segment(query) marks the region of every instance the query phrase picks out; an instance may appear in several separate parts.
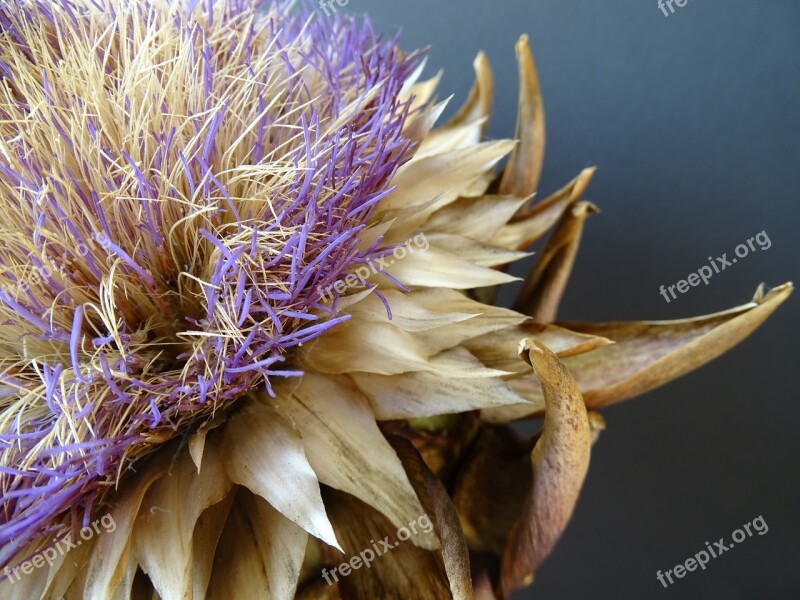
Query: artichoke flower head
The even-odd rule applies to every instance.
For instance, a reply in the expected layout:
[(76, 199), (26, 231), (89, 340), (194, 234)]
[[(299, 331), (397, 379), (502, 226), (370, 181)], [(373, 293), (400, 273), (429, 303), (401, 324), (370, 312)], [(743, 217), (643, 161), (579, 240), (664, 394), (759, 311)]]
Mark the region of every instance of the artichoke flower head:
[[(605, 425), (596, 409), (641, 394), (710, 360), (745, 338), (790, 294), (791, 285), (758, 291), (751, 304), (687, 321), (591, 324), (554, 322), (587, 217), (597, 209), (583, 199), (593, 168), (543, 200), (536, 197), (544, 147), (544, 110), (527, 37), (516, 43), (520, 82), (517, 140), (485, 141), (493, 94), (492, 72), (482, 53), (475, 61), (476, 81), (471, 94), (451, 121), (435, 126), (446, 105), (435, 101), (437, 80), (421, 80), (422, 58), (375, 34), (368, 20), (316, 15), (310, 8), (254, 1), (29, 0), (0, 5), (0, 487), (0, 560), (3, 598), (503, 598), (529, 582), (570, 519), (587, 470), (591, 445)], [(504, 270), (552, 230), (511, 310), (492, 305), (496, 287), (516, 280)], [(520, 419), (539, 420), (542, 430), (531, 439), (520, 438), (507, 424)], [(332, 570), (369, 550), (376, 555), (368, 567)], [(102, 515), (113, 516), (113, 528), (97, 528)]]

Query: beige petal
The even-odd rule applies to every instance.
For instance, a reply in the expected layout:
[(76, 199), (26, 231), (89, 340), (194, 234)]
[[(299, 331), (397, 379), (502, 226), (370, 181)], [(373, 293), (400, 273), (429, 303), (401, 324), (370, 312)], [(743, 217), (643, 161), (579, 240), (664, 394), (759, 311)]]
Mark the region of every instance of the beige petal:
[[(496, 319), (489, 315), (482, 315), (466, 321), (434, 330), (414, 333), (414, 338), (430, 355), (435, 354), (462, 344), (467, 344), (473, 339), (498, 331), (504, 330), (506, 323), (500, 319)], [(445, 373), (441, 364), (435, 368), (417, 370)], [(514, 372), (493, 368), (491, 370), (507, 373)], [(487, 373), (486, 369), (481, 365), (482, 372)], [(458, 376), (454, 372), (452, 376)]]
[(341, 554), (333, 550), (323, 542), (313, 537), (309, 537), (306, 545), (306, 549), (299, 576), (299, 587), (305, 588), (310, 581), (318, 579), (319, 570), (324, 566), (327, 555), (337, 556), (341, 556)]
[[(596, 324), (563, 324), (568, 328), (584, 334), (605, 337), (615, 342), (587, 353), (565, 359), (564, 363), (573, 375), (582, 391), (587, 407), (594, 409), (619, 402), (644, 393), (685, 374), (716, 358), (747, 337), (788, 298), (793, 289), (791, 284), (784, 284), (763, 295), (760, 288), (752, 302), (720, 313), (685, 320)], [(525, 377), (507, 382), (511, 387), (532, 402), (532, 405), (492, 408), (483, 412), (482, 417), (493, 422), (504, 422), (541, 413), (544, 407), (544, 397), (536, 379)]]
[(417, 81), (425, 67), (425, 61), (423, 60), (409, 79), (405, 83), (397, 99), (400, 101), (412, 100), (410, 108), (411, 112), (427, 104), (433, 97), (438, 87), (443, 73), (441, 70), (433, 77), (427, 80)]
[(547, 347), (529, 338), (521, 346), (521, 355), (533, 368), (542, 385), (546, 403), (545, 418), (540, 436), (531, 454), (533, 486), (521, 516), (512, 529), (504, 550), (500, 584), (505, 597), (521, 586), (530, 583), (533, 573), (553, 549), (570, 519), (588, 469), (591, 439), (590, 424), (580, 391), (567, 369)]
[(509, 222), (512, 217), (525, 203), (526, 199), (513, 196), (482, 196), (475, 198), (461, 198), (449, 205), (442, 208), (433, 214), (423, 227), (424, 231), (448, 233), (462, 236), (485, 243), (489, 243), (499, 230)]
[[(398, 95), (398, 98), (404, 101), (412, 99), (412, 96), (418, 96), (415, 92), (415, 86), (421, 83), (420, 79), (425, 69), (427, 62), (427, 57), (423, 56), (417, 65), (404, 82)], [(440, 71), (436, 77), (440, 79), (442, 72)]]
[(307, 459), (300, 436), (283, 414), (264, 401), (252, 399), (237, 410), (226, 425), (223, 449), (223, 461), (229, 477), (235, 482), (246, 487), (253, 493), (262, 497), (281, 513), (306, 531), (333, 546), (338, 547), (331, 525), (325, 513), (317, 477)]
[(428, 136), (424, 139), (415, 156), (420, 157), (476, 145), (484, 138), (488, 130), (493, 100), (493, 79), (490, 65), (485, 55), (481, 51), (476, 58), (474, 62), (476, 77), (475, 83), (465, 103), (450, 120), (442, 127), (430, 132)]
[[(326, 137), (338, 132), (350, 122), (353, 114), (358, 114), (359, 111), (364, 110), (372, 104), (376, 99), (380, 92), (380, 86), (374, 86), (361, 95), (357, 97), (339, 111), (339, 116), (325, 123), (325, 129), (322, 135)], [(277, 101), (277, 97), (273, 100)]]
[(406, 243), (420, 232), (423, 225), (433, 214), (453, 201), (452, 196), (439, 196), (421, 204), (388, 210), (380, 216), (381, 222), (390, 222), (390, 227), (382, 242), (384, 246), (398, 245)]
[[(519, 210), (512, 220), (497, 231), (491, 240), (491, 245), (516, 250), (525, 250), (546, 234), (550, 229), (582, 195), (589, 183), (596, 169), (590, 168), (583, 170), (572, 182), (546, 199), (527, 208)], [(474, 292), (476, 297), (482, 301), (493, 304), (498, 287), (479, 289)]]
[(205, 443), (207, 435), (210, 431), (222, 425), (225, 421), (225, 415), (218, 414), (213, 418), (200, 426), (197, 431), (189, 440), (188, 447), (191, 457), (195, 464), (199, 473), (201, 468), (203, 452), (205, 447)]
[(198, 471), (201, 469), (202, 461), (202, 456), (204, 451), (207, 432), (201, 428), (192, 436), (187, 445), (192, 459)]
[[(290, 396), (279, 394), (275, 401), (279, 411), (294, 422), (302, 433), (305, 453), (322, 483), (354, 495), (379, 511), (399, 527), (420, 516), (422, 508), (398, 458), (379, 430), (368, 402), (351, 381), (342, 377), (328, 377), (308, 372)], [(435, 547), (437, 541), (431, 536), (420, 536), (418, 541), (428, 547)]]
[(446, 130), (462, 126), (469, 123), (480, 121), (483, 125), (481, 133), (482, 137), (486, 135), (488, 128), (488, 119), (492, 112), (493, 96), (493, 76), (491, 66), (487, 58), (483, 52), (479, 52), (473, 63), (476, 78), (467, 100), (452, 118), (442, 129)]
[(445, 127), (436, 129), (429, 132), (420, 145), (412, 160), (419, 160), (423, 158), (463, 148), (473, 147), (481, 142), (483, 129), (488, 122), (488, 117), (470, 123), (450, 128)]
[(207, 596), (208, 600), (215, 600), (270, 598), (266, 593), (268, 582), (254, 534), (253, 526), (249, 521), (247, 512), (241, 507), (234, 504), (224, 528), (217, 549), (217, 554)]
[(372, 295), (377, 286), (372, 286), (339, 298), (337, 305), (337, 309), (345, 313), (349, 307), (358, 303)]
[(387, 290), (381, 292), (390, 306), (391, 314), (390, 319), (385, 305), (377, 296), (373, 294), (363, 298), (360, 302), (349, 307), (347, 312), (357, 318), (379, 323), (389, 323), (405, 331), (414, 332), (436, 329), (464, 321), (476, 317), (478, 313), (450, 312), (432, 310), (419, 304), (415, 300), (416, 293), (407, 294), (396, 290)]
[(494, 168), (487, 170), (465, 188), (460, 195), (462, 197), (479, 197), (487, 195), (490, 187), (495, 178), (495, 171)]
[[(430, 137), (429, 133), (432, 128), (443, 112), (448, 104), (447, 99), (430, 107), (413, 114), (407, 119), (403, 127), (402, 133), (405, 138), (411, 141), (421, 144)], [(420, 157), (419, 150), (414, 156), (417, 161)]]
[[(28, 546), (17, 550), (16, 554), (9, 558), (5, 570), (0, 575), (0, 598), (12, 600), (27, 600), (31, 598), (58, 598), (56, 594), (63, 595), (76, 578), (79, 570), (85, 566), (85, 551), (81, 547), (80, 559), (73, 561), (69, 560), (69, 554), (58, 554), (53, 561), (52, 566), (45, 564), (39, 568), (33, 562), (35, 556), (40, 555), (46, 560), (44, 555), (43, 540), (32, 541)], [(25, 562), (32, 563), (24, 567), (28, 572), (22, 570)], [(59, 552), (62, 546), (56, 546), (56, 551)]]
[(245, 494), (245, 499), (242, 505), (250, 520), (261, 558), (262, 565), (267, 577), (267, 597), (276, 600), (293, 600), (309, 536), (305, 531), (287, 519), (261, 498), (250, 494)]
[(579, 246), (584, 224), (589, 215), (597, 211), (597, 207), (588, 202), (577, 202), (570, 210), (565, 213), (541, 254), (518, 295), (514, 309), (528, 315), (538, 322), (549, 323), (555, 319), (560, 301), (566, 287)]
[[(26, 548), (16, 555), (9, 566), (8, 571), (0, 575), (0, 597), (6, 600), (27, 600), (42, 597), (48, 585), (49, 570), (46, 563), (38, 569), (32, 561), (37, 554), (33, 548)], [(22, 570), (23, 565), (28, 572)], [(44, 560), (43, 555), (39, 560)]]
[(150, 578), (155, 588), (163, 600), (191, 600), (193, 591), (192, 571), (193, 565), (192, 540), (196, 523), (201, 514), (209, 507), (223, 500), (232, 486), (224, 471), (217, 448), (214, 444), (206, 443), (202, 468), (199, 473), (188, 452), (181, 451), (172, 464), (168, 473), (153, 484), (145, 496), (135, 523), (132, 538), (132, 547), (143, 570)]
[[(90, 558), (94, 551), (96, 538), (92, 538), (88, 543), (84, 543), (78, 547), (70, 550), (65, 556), (58, 571), (50, 582), (47, 594), (43, 597), (60, 600), (64, 598), (69, 600), (85, 598), (83, 591), (86, 586), (86, 571)], [(32, 595), (28, 598), (38, 597)]]
[(488, 172), (505, 156), (511, 151), (515, 143), (508, 140), (502, 140), (482, 143), (478, 145), (441, 154), (426, 157), (407, 163), (397, 173), (392, 182), (398, 188), (384, 200), (376, 211), (376, 215), (382, 214), (390, 210), (422, 205), (431, 200), (444, 197), (450, 202), (454, 200), (482, 174)]
[[(414, 302), (428, 309), (437, 307), (441, 310), (480, 313), (476, 318), (430, 331), (416, 332), (414, 336), (416, 342), (430, 352), (436, 352), (456, 346), (474, 338), (503, 330), (509, 327), (523, 323), (527, 317), (510, 310), (477, 302), (454, 290), (432, 288), (414, 292)], [(515, 340), (515, 344), (524, 336), (520, 336)]]
[(306, 370), (334, 374), (358, 371), (385, 374), (395, 374), (411, 371), (425, 370), (429, 368), (428, 359), (429, 355), (419, 342), (415, 341), (411, 334), (387, 323), (372, 322), (354, 319), (338, 327), (300, 350), (299, 357), (301, 367)]
[(537, 189), (544, 156), (545, 134), (544, 111), (537, 72), (529, 46), (527, 35), (523, 35), (517, 43), (516, 48), (517, 59), (519, 68), (520, 88), (516, 138), (521, 141), (512, 154), (503, 172), (499, 187), (499, 194), (527, 197), (532, 195)]
[(475, 265), (454, 254), (431, 246), (425, 251), (419, 250), (410, 253), (390, 266), (387, 270), (393, 277), (408, 286), (433, 288), (442, 287), (454, 289), (470, 289), (503, 284), (518, 280), (518, 278), (490, 268)]
[[(403, 419), (425, 417), (463, 412), (495, 406), (528, 402), (524, 398), (516, 393), (500, 379), (495, 377), (461, 378), (434, 375), (429, 373), (406, 373), (399, 375), (388, 376), (363, 373), (352, 373), (352, 378), (369, 399), (378, 420)], [(473, 358), (473, 365), (482, 367), (478, 361)]]
[[(391, 375), (407, 372), (422, 371), (459, 377), (498, 376), (508, 373), (501, 371), (466, 365), (461, 355), (441, 354), (442, 350), (451, 348), (463, 340), (518, 322), (525, 318), (512, 311), (486, 306), (487, 315), (480, 315), (468, 320), (427, 331), (406, 332), (390, 323), (353, 319), (301, 349), (298, 356), (300, 367), (306, 370), (332, 374), (363, 372)], [(420, 297), (420, 303), (428, 302), (430, 297)], [(459, 304), (466, 307), (472, 300)], [(427, 308), (427, 304), (420, 305)]]
[(413, 290), (413, 298), (415, 303), (429, 310), (440, 312), (459, 312), (473, 314), (478, 314), (482, 317), (489, 318), (504, 326), (516, 325), (529, 319), (514, 311), (504, 308), (486, 304), (473, 300), (462, 292), (456, 290), (443, 288)]
[(529, 209), (521, 211), (514, 220), (499, 231), (492, 240), (491, 244), (511, 249), (524, 250), (541, 238), (558, 221), (568, 208), (578, 201), (588, 185), (596, 169), (592, 168), (586, 168), (572, 182), (548, 198), (534, 205)]
[[(134, 586), (138, 575), (140, 580), (146, 580), (148, 586), (151, 590), (148, 595), (148, 599), (153, 597), (157, 593), (152, 588), (149, 580), (141, 571), (137, 571), (138, 565), (135, 554), (128, 549), (123, 556), (123, 560), (119, 566), (120, 572), (122, 573), (117, 586), (113, 588), (109, 596), (105, 596), (109, 600), (132, 600), (138, 596), (134, 593)], [(198, 600), (202, 600), (203, 596), (194, 596)]]
[(358, 243), (356, 248), (360, 250), (365, 251), (375, 244), (380, 242), (385, 236), (387, 232), (393, 225), (392, 221), (382, 221), (372, 224), (358, 233)]
[(86, 572), (86, 585), (82, 596), (88, 600), (104, 600), (111, 597), (116, 589), (121, 586), (123, 579), (132, 577), (131, 568), (135, 571), (136, 565), (135, 557), (130, 548), (131, 537), (138, 514), (146, 493), (156, 481), (163, 477), (169, 468), (169, 448), (164, 447), (166, 451), (153, 456), (135, 475), (128, 478), (114, 495), (109, 511), (116, 525), (114, 532), (107, 532), (97, 538)]
[(486, 368), (466, 349), (459, 347), (453, 347), (436, 355), (430, 359), (426, 371), (430, 373), (444, 377), (471, 379), (481, 379), (511, 375), (509, 372)]
[(218, 544), (236, 494), (236, 490), (241, 488), (235, 486), (222, 501), (206, 509), (200, 516), (195, 527), (193, 538), (193, 558), (192, 581), (193, 593), (192, 600), (205, 600), (213, 569)]
[(458, 235), (437, 233), (431, 233), (427, 237), (432, 247), (442, 250), (472, 264), (483, 267), (496, 267), (509, 264), (530, 256), (530, 253), (511, 250), (478, 242)]

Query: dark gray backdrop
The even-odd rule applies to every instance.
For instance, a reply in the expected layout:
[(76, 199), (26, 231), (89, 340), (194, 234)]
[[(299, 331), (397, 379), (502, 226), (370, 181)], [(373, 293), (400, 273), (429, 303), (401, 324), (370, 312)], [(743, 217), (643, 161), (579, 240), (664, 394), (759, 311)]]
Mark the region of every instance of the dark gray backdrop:
[[(432, 44), (428, 72), (445, 68), (440, 97), (455, 93), (453, 108), (464, 98), (472, 82), (472, 58), (484, 49), (496, 69), (496, 111), (490, 130), (493, 138), (513, 135), (517, 89), (513, 44), (524, 31), (530, 34), (545, 97), (548, 137), (542, 195), (557, 189), (589, 164), (600, 168), (587, 195), (603, 212), (591, 217), (560, 318), (577, 320), (668, 319), (712, 312), (748, 301), (759, 281), (772, 286), (797, 277), (798, 189), (800, 185), (800, 1), (693, 0), (666, 18), (653, 0), (509, 0), (503, 1), (349, 0), (347, 12), (369, 12), (380, 30), (404, 29), (403, 45), (409, 49)], [(697, 372), (634, 401), (604, 411), (609, 427), (595, 448), (590, 473), (574, 517), (559, 547), (538, 572), (536, 585), (516, 598), (563, 598), (800, 599), (800, 468), (800, 417), (796, 353), (800, 297), (796, 296), (740, 347)], [(658, 293), (660, 284), (671, 285), (706, 263), (706, 256), (719, 256), (765, 229), (773, 247), (755, 253), (668, 305)], [(751, 538), (665, 590), (656, 579), (656, 571), (669, 569), (761, 514), (769, 533)]]

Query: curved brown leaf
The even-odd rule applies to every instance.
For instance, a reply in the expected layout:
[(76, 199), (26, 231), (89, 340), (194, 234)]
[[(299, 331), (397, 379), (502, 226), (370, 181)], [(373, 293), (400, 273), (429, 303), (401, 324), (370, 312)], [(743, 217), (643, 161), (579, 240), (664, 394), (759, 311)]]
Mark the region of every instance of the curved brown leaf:
[[(788, 283), (764, 293), (760, 287), (752, 302), (723, 312), (685, 320), (640, 322), (622, 322), (599, 324), (563, 323), (559, 325), (580, 333), (607, 338), (615, 342), (586, 353), (564, 359), (564, 363), (573, 375), (581, 389), (587, 408), (596, 409), (640, 395), (687, 373), (713, 360), (743, 340), (768, 318), (791, 294), (793, 287)], [(544, 396), (539, 383), (534, 377), (526, 376), (507, 381), (510, 386), (532, 403), (528, 405), (496, 407), (482, 411), (482, 417), (491, 422), (504, 422), (541, 414), (544, 409)]]
[(588, 468), (590, 454), (591, 436), (590, 422), (579, 389), (567, 369), (547, 347), (528, 338), (521, 343), (520, 356), (532, 366), (542, 385), (546, 404), (545, 418), (540, 436), (531, 454), (533, 485), (520, 518), (514, 526), (504, 548), (500, 586), (505, 597), (519, 587), (530, 583), (534, 572), (552, 550), (570, 519)]
[(473, 441), (482, 426), (477, 412), (471, 412), (442, 416), (433, 419), (388, 421), (381, 424), (382, 431), (388, 435), (398, 435), (410, 440), (421, 456), (426, 466), (441, 480), (447, 482), (451, 481), (455, 473), (461, 466), (462, 458), (470, 451)]
[(487, 58), (483, 52), (479, 52), (473, 63), (476, 76), (475, 81), (467, 99), (452, 118), (446, 123), (442, 129), (448, 129), (457, 128), (474, 122), (478, 120), (483, 120), (481, 131), (481, 137), (485, 136), (488, 130), (488, 119), (492, 112), (493, 98), (493, 76), (491, 66)]
[(569, 278), (579, 246), (585, 222), (589, 215), (597, 211), (597, 207), (590, 202), (580, 201), (564, 214), (544, 249), (538, 256), (538, 260), (530, 273), (517, 297), (514, 309), (531, 317), (539, 323), (548, 323), (554, 320)]
[(398, 454), (427, 515), (431, 518), (434, 529), (441, 543), (441, 558), (449, 582), (453, 600), (472, 600), (473, 596), (469, 551), (460, 525), (458, 516), (447, 492), (441, 482), (430, 470), (413, 444), (407, 438), (391, 435), (388, 439)]
[(498, 190), (501, 195), (514, 195), (520, 197), (529, 197), (536, 191), (540, 177), (544, 155), (545, 135), (544, 110), (536, 67), (530, 50), (528, 36), (524, 34), (516, 44), (516, 52), (519, 69), (520, 87), (516, 137), (520, 143), (514, 150), (502, 174)]
[[(643, 393), (693, 370), (717, 357), (746, 338), (789, 297), (793, 289), (791, 282), (772, 289), (764, 296), (762, 286), (758, 289), (752, 302), (727, 311), (695, 319), (659, 322), (591, 324), (565, 324), (571, 330), (607, 337), (617, 343), (567, 362), (583, 391), (588, 408), (597, 408), (618, 402)], [(617, 366), (613, 371), (608, 368), (612, 364)]]

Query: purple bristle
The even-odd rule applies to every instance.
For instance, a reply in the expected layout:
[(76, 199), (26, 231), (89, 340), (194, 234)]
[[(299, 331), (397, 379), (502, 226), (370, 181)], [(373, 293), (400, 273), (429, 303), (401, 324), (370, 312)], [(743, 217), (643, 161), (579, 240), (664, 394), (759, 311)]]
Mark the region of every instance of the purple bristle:
[[(365, 250), (358, 242), (372, 213), (391, 190), (391, 178), (411, 154), (412, 144), (402, 133), (411, 106), (398, 96), (418, 60), (377, 37), (370, 26), (340, 15), (316, 19), (310, 9), (230, 0), (185, 3), (177, 14), (159, 0), (143, 3), (114, 0), (36, 1), (0, 4), (0, 78), (11, 92), (1, 97), (0, 201), (8, 215), (0, 261), (0, 321), (14, 325), (14, 339), (5, 334), (0, 355), (0, 491), (0, 568), (16, 558), (34, 541), (46, 540), (88, 520), (124, 466), (228, 406), (257, 385), (274, 394), (271, 379), (302, 376), (287, 360), (293, 350), (348, 320), (336, 311), (338, 292), (328, 304), (320, 293), (354, 269), (388, 254), (378, 241)], [(157, 56), (132, 74), (119, 51), (130, 57), (140, 40), (125, 23), (134, 17), (180, 60), (191, 66), (178, 74), (194, 92), (174, 96), (150, 93), (171, 81), (169, 56)], [(79, 53), (88, 78), (79, 86), (54, 72), (64, 56)], [(148, 67), (154, 76), (139, 98), (131, 98), (130, 76), (146, 79)], [(50, 43), (34, 47), (25, 41), (34, 36)], [(135, 130), (146, 116), (149, 131)], [(81, 52), (81, 42), (94, 50)]]

